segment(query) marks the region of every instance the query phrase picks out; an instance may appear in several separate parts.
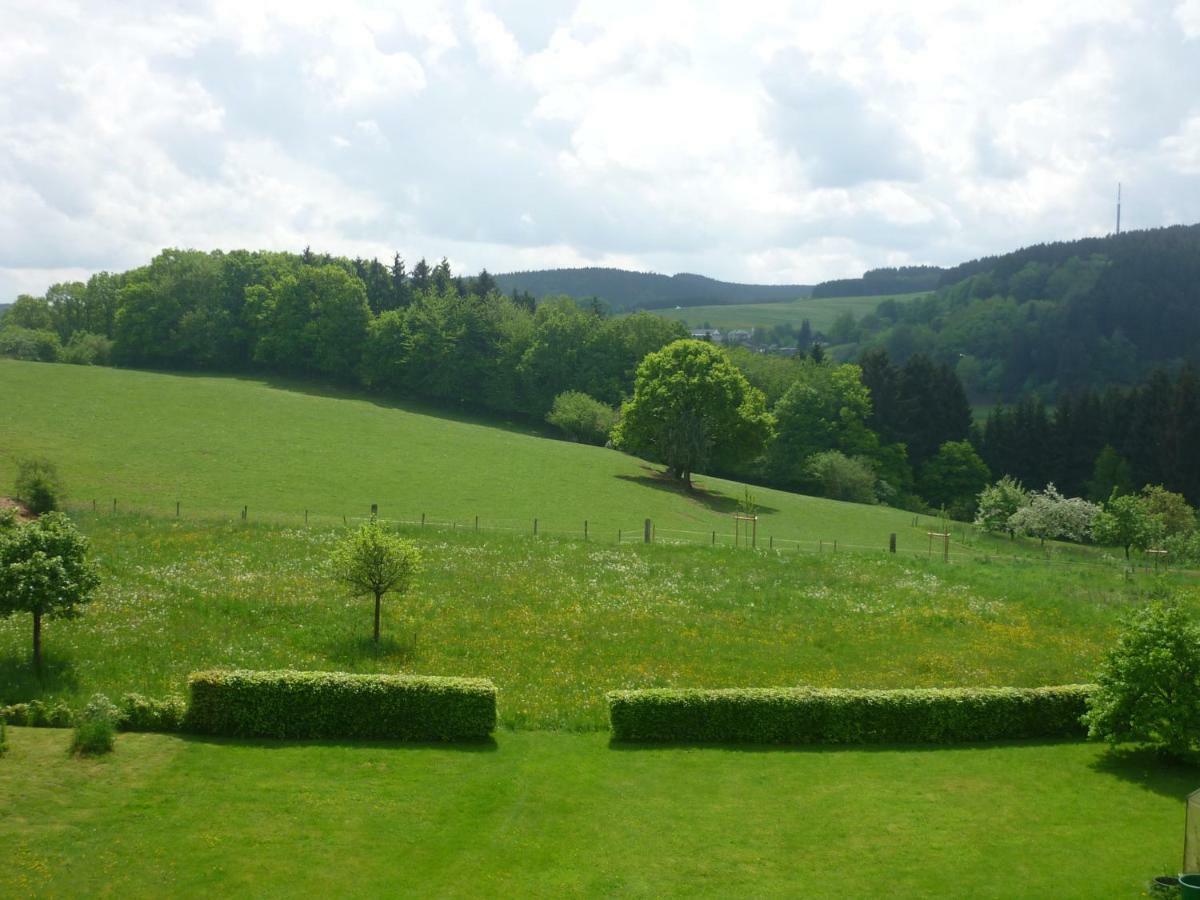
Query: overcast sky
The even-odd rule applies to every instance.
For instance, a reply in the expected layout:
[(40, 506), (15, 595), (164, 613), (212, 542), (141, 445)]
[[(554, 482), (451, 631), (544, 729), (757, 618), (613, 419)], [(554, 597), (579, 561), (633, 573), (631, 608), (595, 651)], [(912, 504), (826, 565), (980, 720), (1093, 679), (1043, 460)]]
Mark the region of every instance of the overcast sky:
[(362, 256), (449, 257), (457, 272), (600, 264), (758, 282), (813, 282), (881, 265), (955, 262), (1039, 241), (1106, 233), (1113, 228), (1116, 183), (1125, 183), (1124, 227), (1200, 222), (1200, 0), (1049, 0), (990, 2), (621, 2), (539, 3), (514, 0), (390, 3), (218, 0), (213, 3), (0, 1), (0, 302), (60, 280), (142, 264), (162, 247), (316, 249)]

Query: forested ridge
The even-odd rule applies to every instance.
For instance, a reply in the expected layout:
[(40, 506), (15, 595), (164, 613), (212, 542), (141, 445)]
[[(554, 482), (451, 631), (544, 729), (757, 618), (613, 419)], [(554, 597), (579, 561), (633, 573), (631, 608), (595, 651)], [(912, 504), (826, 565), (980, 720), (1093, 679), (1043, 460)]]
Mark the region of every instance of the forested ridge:
[(832, 328), (831, 340), (848, 345), (844, 351), (852, 356), (869, 347), (883, 347), (899, 361), (919, 351), (955, 368), (974, 399), (1013, 402), (1033, 393), (1049, 403), (1070, 393), (1138, 384), (1159, 366), (1176, 372), (1184, 363), (1200, 363), (1200, 224), (1124, 233), (1120, 235), (1032, 246), (1009, 254), (977, 260), (946, 270), (937, 292), (907, 304), (885, 303), (858, 321), (847, 315)]
[(582, 267), (503, 273), (495, 276), (499, 289), (507, 294), (514, 290), (529, 292), (538, 300), (551, 296), (567, 295), (578, 299), (597, 298), (614, 310), (650, 309), (668, 307), (792, 301), (810, 296), (812, 285), (768, 285), (729, 283), (694, 274), (682, 273), (671, 276), (603, 267)]

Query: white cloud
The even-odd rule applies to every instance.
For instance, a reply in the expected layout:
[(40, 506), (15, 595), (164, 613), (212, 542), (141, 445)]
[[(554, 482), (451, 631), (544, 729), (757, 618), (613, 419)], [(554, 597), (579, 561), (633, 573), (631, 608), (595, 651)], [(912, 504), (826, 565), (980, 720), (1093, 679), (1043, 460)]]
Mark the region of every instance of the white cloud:
[(1116, 180), (1127, 185), (1126, 221), (1142, 226), (1200, 219), (1200, 107), (1179, 85), (1196, 70), (1194, 38), (1200, 37), (1200, 0), (1169, 5), (1150, 0), (1016, 0), (1009, 4), (931, 0), (914, 10), (882, 0), (828, 2), (583, 0), (573, 4), (488, 0), (320, 3), (315, 0), (218, 0), (185, 7), (139, 0), (117, 6), (12, 0), (5, 12), (22, 27), (0, 31), (0, 300), (72, 272), (139, 265), (162, 246), (320, 248), (353, 254), (447, 257), (466, 270), (595, 264), (700, 272), (734, 280), (812, 281), (902, 262), (950, 263), (1032, 242), (1107, 231)]

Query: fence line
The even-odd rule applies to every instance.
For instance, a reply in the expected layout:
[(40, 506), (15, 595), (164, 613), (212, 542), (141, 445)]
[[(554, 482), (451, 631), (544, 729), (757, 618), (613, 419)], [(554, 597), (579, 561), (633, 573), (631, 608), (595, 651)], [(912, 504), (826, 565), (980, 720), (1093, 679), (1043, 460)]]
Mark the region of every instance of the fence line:
[[(896, 532), (886, 535), (880, 545), (857, 544), (834, 538), (796, 538), (762, 534), (755, 540), (749, 532), (659, 528), (649, 520), (626, 527), (597, 529), (594, 520), (580, 520), (578, 527), (549, 527), (539, 518), (496, 517), (486, 518), (477, 515), (465, 521), (434, 518), (423, 512), (416, 518), (375, 515), (382, 522), (413, 529), (450, 530), (454, 532), (525, 534), (534, 538), (551, 537), (582, 540), (599, 543), (633, 544), (656, 543), (680, 546), (714, 546), (783, 553), (883, 555), (910, 558), (944, 559), (948, 563), (971, 561), (1020, 563), (1038, 565), (1105, 567), (1131, 573), (1137, 571), (1170, 571), (1177, 574), (1200, 575), (1195, 571), (1154, 558), (1131, 562), (1110, 557), (1099, 558), (1081, 547), (1056, 545), (1040, 554), (1008, 554), (973, 546), (965, 541), (968, 533), (978, 539), (976, 527), (958, 523), (959, 539), (944, 556), (941, 547), (903, 548), (895, 545)], [(254, 516), (248, 504), (235, 507), (237, 522), (261, 521), (276, 524), (359, 524), (372, 518), (372, 514), (356, 515), (322, 513), (307, 507), (298, 513), (274, 512)], [(154, 517), (188, 518), (188, 506), (177, 499), (165, 507), (141, 508), (112, 498), (111, 503), (91, 500), (91, 511), (98, 516), (142, 514)], [(236, 521), (234, 515), (208, 509), (198, 509), (194, 520)], [(912, 528), (944, 523), (914, 516)], [(75, 508), (86, 509), (88, 504), (77, 504)]]

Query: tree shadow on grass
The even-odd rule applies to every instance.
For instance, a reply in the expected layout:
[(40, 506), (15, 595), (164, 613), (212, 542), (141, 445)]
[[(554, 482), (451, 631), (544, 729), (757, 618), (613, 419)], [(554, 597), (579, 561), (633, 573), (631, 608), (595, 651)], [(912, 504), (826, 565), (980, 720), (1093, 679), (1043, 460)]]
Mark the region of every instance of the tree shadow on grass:
[(378, 750), (419, 751), (437, 750), (468, 753), (495, 753), (499, 747), (494, 737), (441, 741), (420, 741), (336, 738), (320, 739), (281, 739), (254, 737), (230, 737), (183, 733), (176, 735), (186, 743), (191, 743), (261, 749), (316, 748), (322, 747), (362, 751)]
[(1095, 771), (1111, 775), (1163, 796), (1182, 800), (1190, 793), (1200, 787), (1200, 765), (1166, 758), (1149, 747), (1122, 747), (1109, 749), (1090, 764)]
[(414, 661), (418, 654), (419, 636), (416, 630), (404, 630), (394, 636), (382, 635), (378, 644), (368, 635), (342, 637), (326, 647), (327, 658), (342, 667), (344, 671), (358, 671), (377, 672), (381, 664), (401, 667)]
[(70, 659), (58, 657), (44, 651), (41, 670), (35, 670), (30, 655), (0, 657), (0, 702), (5, 704), (25, 702), (50, 696), (74, 693), (79, 687), (74, 665)]
[[(620, 474), (614, 476), (619, 479), (653, 489), (675, 494), (700, 505), (712, 511), (725, 514), (731, 514), (741, 509), (741, 498), (734, 498), (705, 488), (702, 483), (694, 480), (690, 489), (666, 474), (648, 466), (643, 466), (642, 470), (647, 474), (638, 475)], [(756, 504), (756, 512), (761, 515), (778, 512), (776, 508)]]

